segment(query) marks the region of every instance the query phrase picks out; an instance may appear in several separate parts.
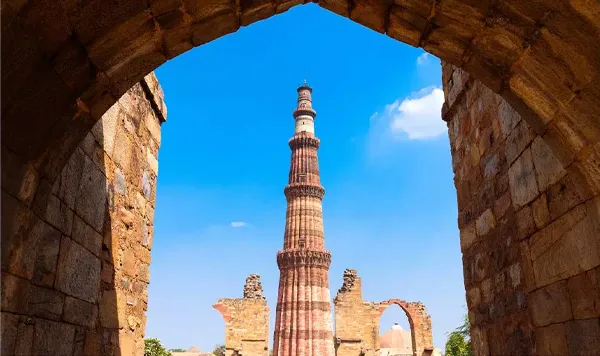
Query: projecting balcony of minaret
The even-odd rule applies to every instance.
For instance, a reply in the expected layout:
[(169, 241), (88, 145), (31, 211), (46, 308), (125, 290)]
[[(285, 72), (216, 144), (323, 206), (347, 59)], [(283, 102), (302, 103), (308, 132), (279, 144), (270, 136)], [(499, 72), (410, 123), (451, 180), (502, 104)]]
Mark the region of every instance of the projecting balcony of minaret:
[(284, 189), (284, 194), (287, 200), (294, 198), (301, 197), (310, 197), (317, 198), (322, 200), (325, 194), (325, 190), (322, 186), (304, 183), (292, 183), (287, 185)]
[(294, 118), (297, 118), (304, 115), (310, 116), (314, 119), (315, 118), (317, 114), (315, 110), (313, 108), (306, 106), (302, 107), (299, 107), (294, 110), (293, 115)]
[(320, 140), (314, 136), (314, 133), (304, 131), (295, 133), (293, 137), (288, 140), (289, 147), (293, 150), (297, 148), (311, 148), (318, 149), (320, 145)]

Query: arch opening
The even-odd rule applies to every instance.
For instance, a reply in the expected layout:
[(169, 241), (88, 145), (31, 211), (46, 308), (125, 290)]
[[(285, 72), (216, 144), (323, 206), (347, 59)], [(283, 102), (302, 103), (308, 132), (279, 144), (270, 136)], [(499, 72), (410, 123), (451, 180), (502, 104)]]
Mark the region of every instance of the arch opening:
[[(577, 292), (585, 289), (585, 283), (575, 283), (597, 269), (598, 259), (582, 250), (572, 236), (597, 232), (599, 177), (597, 166), (600, 136), (597, 114), (600, 101), (598, 70), (598, 4), (594, 2), (538, 3), (527, 9), (515, 1), (502, 3), (507, 7), (495, 8), (447, 0), (424, 7), (422, 3), (393, 4), (389, 9), (382, 4), (323, 2), (319, 5), (407, 43), (417, 45), (472, 74), (513, 106), (530, 128), (524, 153), (507, 163), (520, 179), (533, 171), (534, 182), (524, 191), (512, 191), (508, 197), (519, 199), (504, 220), (496, 219), (496, 208), (507, 205), (491, 191), (504, 191), (507, 183), (502, 181), (479, 196), (483, 205), (460, 210), (461, 246), (466, 254), (465, 274), (469, 304), (473, 313), (482, 302), (494, 317), (499, 317), (489, 294), (490, 268), (516, 288), (510, 308), (526, 308), (528, 297), (534, 302), (546, 293), (563, 302), (571, 298), (562, 284), (572, 277), (569, 287)], [(2, 184), (3, 230), (3, 295), (17, 296), (30, 290), (35, 270), (43, 270), (43, 264), (63, 250), (68, 258), (58, 261), (76, 269), (77, 255), (96, 252), (97, 247), (76, 251), (54, 237), (61, 226), (74, 226), (69, 214), (69, 198), (56, 202), (55, 184), (97, 121), (127, 89), (169, 58), (263, 18), (285, 11), (296, 2), (243, 4), (235, 8), (227, 3), (215, 5), (211, 14), (197, 2), (132, 2), (113, 7), (100, 2), (80, 9), (39, 1), (3, 4), (2, 151), (3, 173)], [(568, 175), (542, 182), (553, 185), (546, 192), (531, 193), (541, 185), (531, 155), (538, 148), (545, 153), (547, 144)], [(474, 348), (499, 354), (518, 341), (502, 344), (502, 331), (474, 327)], [(562, 215), (574, 224), (550, 259), (533, 240), (541, 239), (556, 228)], [(539, 341), (548, 336), (543, 328), (555, 323), (535, 310), (527, 317), (520, 317), (513, 326), (521, 333), (539, 329)], [(107, 262), (140, 269), (137, 277), (146, 278), (145, 267), (130, 265), (130, 255), (123, 252), (86, 267), (90, 274), (101, 274)], [(507, 266), (498, 254), (480, 249), (483, 236), (495, 250), (521, 244), (501, 256), (512, 256), (534, 249), (532, 259), (529, 254), (521, 262)], [(569, 252), (578, 251), (565, 278), (558, 280), (555, 273), (543, 267), (562, 256), (569, 256)], [(565, 311), (564, 320), (578, 328), (590, 328), (583, 320), (596, 320), (599, 316), (587, 310)], [(50, 239), (55, 251), (50, 256), (24, 245), (30, 237)], [(452, 70), (444, 118), (457, 114), (451, 103), (459, 99), (452, 94), (460, 75)], [(129, 305), (142, 311), (144, 304), (102, 293), (98, 298), (104, 303)], [(547, 197), (566, 192), (576, 191), (565, 206), (550, 205)], [(461, 201), (473, 185), (460, 171), (456, 179)], [(28, 310), (14, 298), (3, 304), (3, 312), (18, 314)], [(110, 192), (100, 175), (88, 177), (93, 191)], [(92, 199), (78, 207), (76, 196), (72, 207), (95, 219)], [(126, 226), (144, 229), (144, 225), (119, 210), (119, 218)], [(110, 346), (123, 342), (125, 349), (134, 341), (92, 336)], [(99, 254), (103, 254), (114, 238), (95, 230), (102, 238)], [(504, 229), (510, 241), (488, 238), (493, 229)], [(128, 281), (110, 281), (115, 277), (107, 269), (106, 281), (136, 287)], [(45, 207), (55, 205), (60, 213), (49, 217)], [(136, 184), (143, 194), (151, 175)], [(114, 325), (115, 317), (103, 315), (105, 325)], [(85, 161), (101, 170), (91, 153)], [(45, 284), (43, 274), (36, 274), (34, 283)], [(481, 176), (497, 170), (488, 160), (490, 171), (482, 170)], [(68, 334), (73, 330), (66, 328), (59, 333)], [(81, 178), (79, 167), (72, 173)], [(147, 260), (150, 253), (138, 252)], [(475, 137), (461, 133), (457, 137)], [(126, 142), (117, 135), (116, 142)], [(472, 321), (482, 317), (472, 314)], [(140, 324), (132, 319), (134, 329)]]
[(379, 342), (380, 340), (379, 356), (413, 356), (416, 352), (413, 334), (413, 324), (407, 311), (398, 304), (393, 303), (385, 309), (379, 319)]

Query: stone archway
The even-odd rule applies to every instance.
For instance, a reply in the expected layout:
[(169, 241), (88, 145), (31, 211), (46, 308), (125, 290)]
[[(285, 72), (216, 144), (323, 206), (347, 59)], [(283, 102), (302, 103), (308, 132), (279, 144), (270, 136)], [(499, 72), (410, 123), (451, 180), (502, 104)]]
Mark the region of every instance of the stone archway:
[(398, 305), (405, 313), (410, 325), (413, 351), (413, 356), (423, 356), (430, 355), (433, 350), (433, 341), (431, 325), (431, 318), (428, 314), (424, 304), (420, 302), (408, 302), (398, 299), (391, 299), (380, 302), (372, 302), (364, 301), (362, 297), (362, 282), (356, 271), (352, 269), (345, 269), (343, 278), (344, 282), (334, 299), (335, 313), (336, 356), (347, 356), (358, 355), (361, 351), (366, 356), (379, 356), (380, 346), (380, 317), (390, 305)]
[[(465, 282), (475, 350), (482, 354), (541, 352), (546, 340), (560, 340), (560, 345), (542, 351), (580, 353), (594, 349), (600, 313), (593, 307), (594, 284), (586, 283), (598, 273), (597, 246), (600, 181), (600, 127), (597, 114), (600, 110), (600, 42), (600, 5), (596, 0), (486, 2), (461, 0), (417, 1), (321, 0), (318, 5), (407, 44), (421, 47), (448, 63), (443, 71), (446, 99), (443, 116), (449, 122), (458, 199)], [(8, 311), (4, 298), (24, 298), (35, 284), (32, 274), (19, 271), (38, 255), (45, 262), (47, 246), (34, 243), (40, 235), (57, 241), (40, 221), (60, 226), (73, 211), (70, 201), (57, 200), (53, 190), (58, 177), (100, 118), (127, 90), (168, 59), (262, 19), (284, 12), (302, 1), (267, 1), (127, 0), (115, 4), (100, 0), (86, 2), (37, 0), (28, 2), (10, 1), (2, 2), (2, 230), (3, 316), (29, 319), (34, 313), (26, 303)], [(89, 304), (79, 304), (85, 317), (96, 315), (101, 298), (84, 291)], [(52, 319), (46, 315), (36, 328), (50, 336), (60, 325), (44, 322)], [(98, 190), (107, 182), (91, 175), (89, 185), (69, 188)], [(505, 110), (490, 118), (489, 108), (476, 98), (494, 98), (494, 110)], [(65, 245), (75, 266), (80, 252)], [(553, 314), (554, 306), (572, 305), (576, 306)], [(149, 261), (149, 254), (138, 252), (142, 259)], [(151, 88), (144, 95), (154, 101)], [(127, 315), (119, 315), (118, 322), (127, 319)]]
[(399, 306), (404, 312), (409, 322), (412, 341), (412, 349), (413, 355), (420, 356), (430, 355), (434, 348), (431, 324), (431, 318), (428, 314), (425, 305), (420, 302), (408, 302), (398, 299), (392, 299), (379, 303), (379, 313), (377, 321), (380, 323), (379, 319), (386, 309), (393, 305)]

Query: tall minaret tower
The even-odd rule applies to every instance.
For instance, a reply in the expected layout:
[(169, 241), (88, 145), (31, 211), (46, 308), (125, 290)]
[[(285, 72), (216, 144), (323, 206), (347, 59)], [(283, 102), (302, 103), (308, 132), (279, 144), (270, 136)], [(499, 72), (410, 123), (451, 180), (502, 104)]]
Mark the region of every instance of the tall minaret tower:
[(311, 88), (305, 83), (298, 88), (297, 107), (293, 114), (295, 121), (295, 132), (289, 143), (292, 153), (289, 183), (284, 190), (287, 202), (286, 222), (283, 249), (278, 252), (277, 261), (280, 272), (280, 276), (274, 333), (274, 356), (334, 356), (330, 294), (328, 275), (331, 258), (330, 253), (325, 249), (322, 213), (322, 200), (325, 192), (320, 183), (320, 179), (317, 152), (320, 142), (314, 133), (314, 120), (317, 113), (312, 109)]

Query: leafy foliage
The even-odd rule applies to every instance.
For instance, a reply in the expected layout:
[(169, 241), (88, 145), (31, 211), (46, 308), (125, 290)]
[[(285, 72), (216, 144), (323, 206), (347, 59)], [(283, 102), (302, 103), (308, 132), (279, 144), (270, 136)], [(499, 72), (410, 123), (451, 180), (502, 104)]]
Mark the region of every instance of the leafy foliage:
[(145, 348), (144, 352), (144, 356), (172, 356), (171, 352), (166, 350), (162, 344), (161, 344), (159, 339), (153, 338), (149, 338), (144, 340), (144, 344)]
[(225, 345), (217, 345), (213, 351), (213, 355), (218, 356), (225, 356)]
[(173, 352), (184, 352), (187, 350), (179, 348), (174, 348), (176, 349), (171, 349), (168, 351)]
[(445, 349), (445, 356), (472, 356), (472, 349), (470, 337), (470, 325), (469, 320), (466, 314), (463, 319), (463, 323), (458, 327), (454, 330), (448, 334), (448, 338), (446, 342)]

